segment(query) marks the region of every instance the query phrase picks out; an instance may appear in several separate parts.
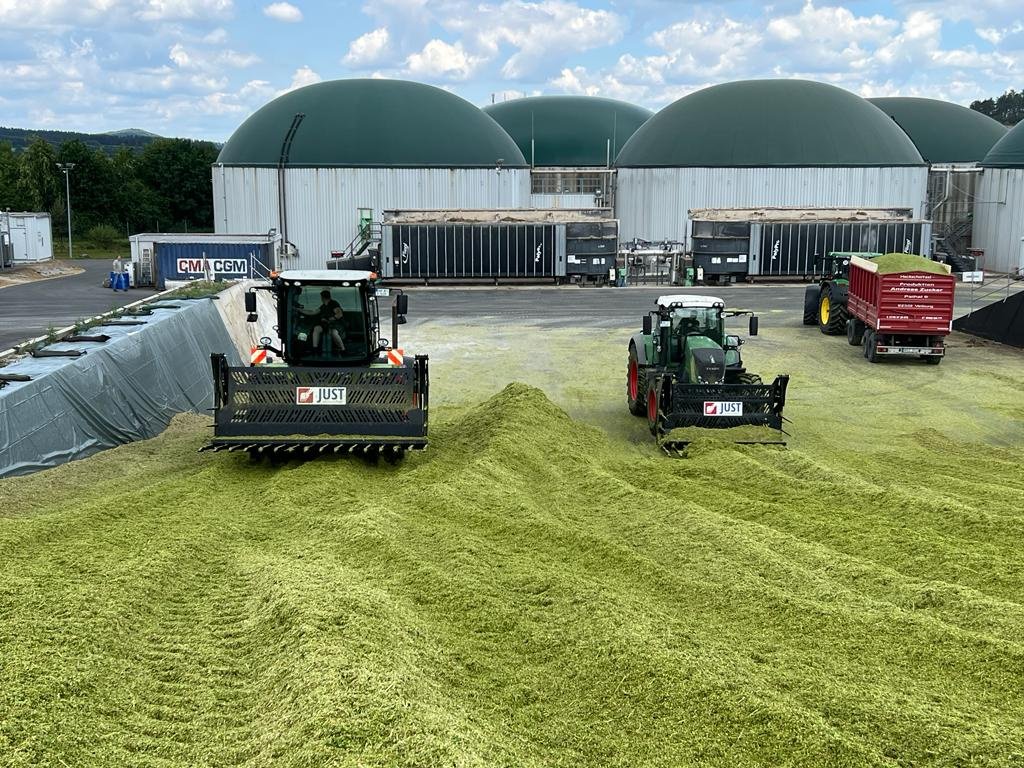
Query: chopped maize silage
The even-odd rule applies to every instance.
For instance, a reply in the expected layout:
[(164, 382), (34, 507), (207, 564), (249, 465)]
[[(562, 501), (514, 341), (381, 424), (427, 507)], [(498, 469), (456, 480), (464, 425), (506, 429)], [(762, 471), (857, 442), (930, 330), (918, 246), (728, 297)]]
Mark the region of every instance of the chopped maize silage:
[(877, 265), (879, 274), (893, 274), (913, 272), (923, 272), (946, 275), (950, 272), (946, 265), (915, 254), (903, 253), (888, 253), (871, 259)]
[[(1024, 755), (1024, 553), (1024, 432), (1019, 411), (1024, 372), (1020, 359), (992, 347), (954, 347), (943, 367), (870, 366), (845, 343), (762, 323), (763, 335), (744, 348), (748, 366), (766, 376), (790, 372), (791, 449), (783, 450), (704, 443), (682, 461), (661, 455), (642, 420), (625, 414), (623, 334), (495, 331), (494, 346), (473, 351), (446, 340), (466, 337), (464, 328), (433, 329), (432, 418), (430, 450), (397, 466), (328, 459), (273, 468), (238, 456), (195, 454), (209, 434), (208, 418), (181, 416), (163, 436), (26, 478), (0, 482), (0, 552), (0, 763), (11, 765), (207, 764), (384, 766), (975, 765), (1012, 765)], [(521, 354), (531, 359), (521, 373), (552, 392), (576, 420), (532, 387), (516, 384), (487, 399)]]

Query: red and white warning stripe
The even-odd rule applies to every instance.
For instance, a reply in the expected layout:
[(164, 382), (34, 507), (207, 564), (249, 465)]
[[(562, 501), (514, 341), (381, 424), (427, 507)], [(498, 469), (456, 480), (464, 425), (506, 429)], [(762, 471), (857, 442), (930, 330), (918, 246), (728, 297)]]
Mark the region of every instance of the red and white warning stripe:
[(387, 360), (389, 364), (400, 366), (404, 364), (404, 349), (395, 349), (389, 348), (387, 351)]
[(252, 347), (250, 359), (251, 365), (253, 366), (265, 363), (267, 356), (267, 350), (259, 347)]

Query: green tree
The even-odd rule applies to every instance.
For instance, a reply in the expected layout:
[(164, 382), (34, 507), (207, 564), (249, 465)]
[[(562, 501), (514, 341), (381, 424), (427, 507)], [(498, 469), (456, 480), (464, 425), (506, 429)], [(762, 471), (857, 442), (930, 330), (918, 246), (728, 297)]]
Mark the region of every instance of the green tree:
[(1024, 91), (1018, 92), (1011, 89), (995, 99), (989, 98), (972, 102), (969, 108), (987, 115), (1006, 125), (1012, 126), (1024, 120)]
[(56, 155), (51, 145), (36, 136), (20, 156), (18, 189), (26, 208), (37, 211), (52, 211), (63, 187), (63, 178), (56, 164)]
[[(93, 150), (77, 139), (63, 143), (57, 153), (57, 163), (75, 163), (69, 178), (71, 198), (73, 232), (82, 233), (99, 224), (112, 224), (116, 222), (115, 213), (112, 204), (116, 194), (115, 177), (111, 160), (102, 150)], [(65, 187), (59, 190), (60, 203), (53, 212), (55, 225), (66, 228), (66, 210)]]
[(216, 159), (218, 151), (215, 145), (209, 142), (175, 139), (158, 139), (149, 144), (141, 153), (138, 164), (138, 179), (158, 195), (170, 218), (168, 226), (186, 226), (191, 229), (210, 230), (213, 225), (213, 207), (211, 177), (211, 168)]
[(20, 166), (20, 159), (9, 142), (0, 142), (0, 209), (22, 210), (28, 207), (19, 186)]

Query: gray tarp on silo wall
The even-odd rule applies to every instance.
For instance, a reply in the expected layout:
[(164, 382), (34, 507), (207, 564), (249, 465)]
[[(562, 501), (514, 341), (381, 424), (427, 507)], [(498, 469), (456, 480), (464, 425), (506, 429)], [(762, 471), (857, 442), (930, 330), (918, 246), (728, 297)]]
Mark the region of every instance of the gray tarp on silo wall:
[(57, 343), (51, 349), (84, 349), (88, 353), (78, 358), (27, 358), (1, 369), (5, 374), (26, 374), (33, 378), (27, 382), (13, 382), (0, 390), (0, 477), (28, 473), (85, 457), (100, 450), (158, 435), (175, 414), (192, 410), (201, 412), (212, 407), (211, 352), (224, 352), (234, 366), (242, 363), (212, 299), (179, 302), (179, 309), (157, 309), (138, 326), (96, 326), (87, 333), (110, 335), (107, 343)]

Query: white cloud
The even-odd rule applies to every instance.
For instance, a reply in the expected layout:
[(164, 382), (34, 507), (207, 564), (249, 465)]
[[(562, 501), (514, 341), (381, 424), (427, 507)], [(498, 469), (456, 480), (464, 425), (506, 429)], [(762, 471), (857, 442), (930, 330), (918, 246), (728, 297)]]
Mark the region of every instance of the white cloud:
[(307, 65), (304, 65), (294, 72), (290, 85), (283, 89), (278, 91), (276, 95), (281, 95), (290, 91), (309, 85), (317, 83), (322, 81), (322, 77)]
[[(141, 20), (153, 22), (158, 21), (214, 19), (224, 18), (230, 14), (234, 7), (233, 0), (143, 0), (126, 4), (137, 7), (133, 16)], [(121, 5), (114, 0), (99, 0), (99, 2), (112, 6), (116, 4)]]
[(348, 52), (342, 60), (344, 64), (357, 68), (371, 66), (381, 61), (389, 50), (390, 36), (387, 27), (380, 27), (362, 35), (350, 43)]
[(287, 2), (276, 2), (262, 8), (264, 15), (279, 21), (291, 23), (296, 23), (302, 21), (303, 15), (299, 8)]
[(176, 43), (170, 47), (168, 57), (179, 68), (185, 70), (195, 70), (208, 72), (215, 71), (220, 71), (225, 67), (241, 69), (249, 67), (257, 63), (261, 59), (253, 54), (242, 53), (229, 49), (219, 51), (206, 49), (190, 50), (180, 43)]
[(432, 78), (437, 77), (461, 80), (468, 78), (484, 59), (469, 55), (463, 48), (461, 43), (449, 44), (441, 40), (435, 39), (427, 43), (421, 52), (411, 54), (406, 61), (407, 72), (413, 76)]

